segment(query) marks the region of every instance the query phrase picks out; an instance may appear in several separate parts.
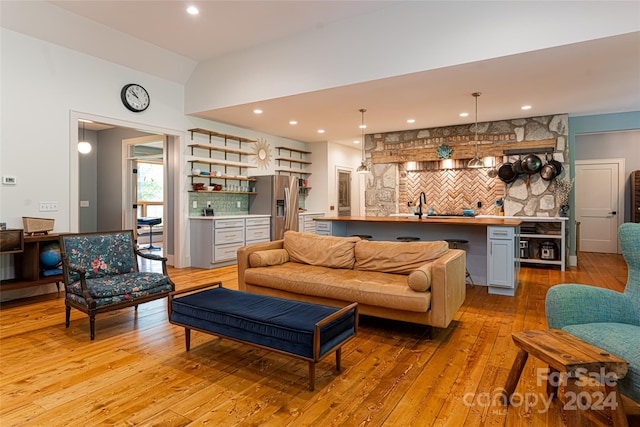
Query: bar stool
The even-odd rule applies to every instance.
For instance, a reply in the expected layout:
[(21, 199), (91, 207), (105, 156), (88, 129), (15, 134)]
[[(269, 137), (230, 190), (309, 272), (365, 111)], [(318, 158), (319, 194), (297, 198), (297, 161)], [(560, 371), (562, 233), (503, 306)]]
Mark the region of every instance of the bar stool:
[[(458, 244), (467, 244), (469, 240), (463, 239), (444, 239), (449, 245), (450, 248), (454, 249), (458, 249)], [(469, 279), (471, 285), (475, 285), (474, 284), (473, 280), (465, 265), (465, 280)]]
[(358, 237), (363, 240), (368, 240), (372, 238), (372, 235), (362, 234), (354, 234), (350, 236), (353, 237)]
[(419, 237), (409, 236), (400, 236), (395, 239), (401, 242), (408, 242), (419, 241), (420, 239)]

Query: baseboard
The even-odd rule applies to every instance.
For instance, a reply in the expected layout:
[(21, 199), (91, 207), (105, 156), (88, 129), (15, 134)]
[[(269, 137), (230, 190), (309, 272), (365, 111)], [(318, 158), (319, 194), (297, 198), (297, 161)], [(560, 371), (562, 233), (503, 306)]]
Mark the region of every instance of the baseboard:
[(569, 266), (574, 267), (578, 265), (578, 259), (576, 255), (570, 255), (569, 258)]

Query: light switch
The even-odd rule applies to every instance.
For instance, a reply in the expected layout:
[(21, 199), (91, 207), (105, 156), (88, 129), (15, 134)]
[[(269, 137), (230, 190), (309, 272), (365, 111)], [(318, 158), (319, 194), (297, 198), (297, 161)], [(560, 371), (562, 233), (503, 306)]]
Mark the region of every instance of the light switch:
[(197, 207), (197, 201), (194, 200), (192, 203), (192, 207), (193, 209), (197, 209), (198, 205)]
[(90, 202), (85, 200), (81, 200), (80, 203), (80, 207), (90, 207)]

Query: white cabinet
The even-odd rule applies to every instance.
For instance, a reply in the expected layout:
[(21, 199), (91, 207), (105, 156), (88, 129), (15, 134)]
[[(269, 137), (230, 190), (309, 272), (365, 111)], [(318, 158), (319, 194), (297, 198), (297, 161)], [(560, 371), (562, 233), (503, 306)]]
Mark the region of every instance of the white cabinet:
[(245, 245), (262, 242), (266, 242), (270, 241), (270, 218), (266, 217), (262, 218), (246, 218), (245, 221), (246, 230), (245, 235)]
[(487, 277), (489, 289), (489, 293), (514, 296), (517, 284), (516, 275), (517, 269), (515, 251), (516, 229), (513, 227), (497, 227), (491, 226), (487, 228)]
[(191, 266), (210, 269), (219, 266), (234, 264), (237, 260), (237, 249), (248, 244), (269, 241), (270, 237), (270, 216), (259, 217), (216, 219), (191, 219)]
[(324, 213), (299, 213), (299, 226), (298, 231), (302, 232), (311, 233), (317, 233), (316, 224), (315, 218), (320, 218), (324, 217)]

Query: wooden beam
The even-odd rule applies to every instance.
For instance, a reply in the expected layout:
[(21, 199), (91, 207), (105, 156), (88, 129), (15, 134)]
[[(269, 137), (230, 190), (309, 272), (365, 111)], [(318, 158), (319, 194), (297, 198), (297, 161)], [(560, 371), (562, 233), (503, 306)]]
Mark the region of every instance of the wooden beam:
[[(437, 146), (430, 147), (396, 150), (374, 151), (371, 154), (372, 163), (376, 164), (395, 163), (402, 163), (414, 161), (436, 161), (441, 160), (437, 155)], [(556, 139), (550, 139), (534, 141), (478, 143), (478, 153), (479, 157), (498, 156), (503, 156), (503, 151), (515, 149), (529, 149), (542, 148), (551, 146), (556, 147)], [(452, 154), (451, 159), (457, 160), (462, 159), (469, 159), (473, 158), (475, 151), (475, 144), (465, 143), (463, 144), (451, 144), (452, 150)]]

